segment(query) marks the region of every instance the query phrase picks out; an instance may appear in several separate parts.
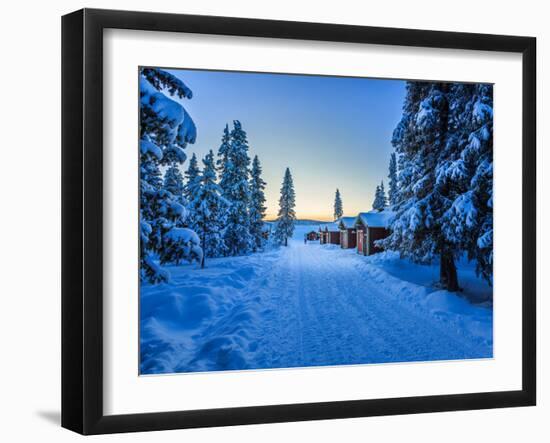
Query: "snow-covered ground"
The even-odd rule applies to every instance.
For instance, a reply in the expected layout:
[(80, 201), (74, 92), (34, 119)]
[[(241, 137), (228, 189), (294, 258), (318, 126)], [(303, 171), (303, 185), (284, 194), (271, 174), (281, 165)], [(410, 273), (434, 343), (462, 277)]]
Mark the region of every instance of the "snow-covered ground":
[[(243, 257), (207, 259), (207, 269), (200, 270), (196, 264), (171, 267), (172, 283), (153, 286), (143, 285), (141, 291), (141, 373), (146, 374), (239, 369), (253, 369), (480, 358), (492, 358), (492, 310), (489, 303), (491, 288), (474, 276), (473, 265), (459, 263), (459, 280), (465, 291), (459, 295), (436, 289), (433, 284), (438, 278), (438, 267), (414, 265), (389, 252), (365, 257), (333, 245), (321, 245), (317, 242), (303, 243), (304, 233), (317, 225), (298, 225), (289, 246)], [(466, 301), (466, 297), (477, 304)]]

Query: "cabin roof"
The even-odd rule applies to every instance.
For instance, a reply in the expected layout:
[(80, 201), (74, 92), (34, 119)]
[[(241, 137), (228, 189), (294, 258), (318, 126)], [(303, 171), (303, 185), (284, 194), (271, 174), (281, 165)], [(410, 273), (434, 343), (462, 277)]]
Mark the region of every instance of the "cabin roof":
[(319, 230), (321, 231), (330, 232), (334, 232), (339, 231), (339, 229), (338, 224), (333, 222), (334, 223), (328, 223), (320, 224), (319, 226)]
[(356, 217), (341, 217), (338, 222), (339, 227), (342, 229), (350, 229), (355, 227), (355, 225)]
[(368, 227), (379, 228), (388, 228), (392, 220), (395, 215), (395, 212), (387, 210), (380, 211), (372, 210), (373, 211), (359, 213), (355, 219), (355, 223), (361, 222), (364, 225)]

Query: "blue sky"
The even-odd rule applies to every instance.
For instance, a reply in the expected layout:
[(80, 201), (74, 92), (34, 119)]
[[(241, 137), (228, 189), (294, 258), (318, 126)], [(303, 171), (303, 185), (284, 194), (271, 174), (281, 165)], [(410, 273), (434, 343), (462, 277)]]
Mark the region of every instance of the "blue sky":
[(298, 218), (312, 218), (331, 221), (335, 189), (339, 188), (342, 196), (345, 215), (354, 216), (360, 211), (370, 210), (376, 185), (382, 180), (386, 183), (389, 158), (391, 151), (391, 135), (400, 118), (405, 91), (405, 81), (374, 79), (213, 71), (179, 69), (169, 71), (181, 79), (193, 90), (193, 99), (181, 101), (197, 125), (197, 142), (187, 148), (189, 157), (194, 151), (200, 160), (211, 148), (217, 152), (225, 124), (239, 119), (248, 135), (251, 158), (257, 154), (263, 167), (267, 202), (267, 219), (275, 218), (278, 207), (279, 191), (285, 168), (289, 167), (293, 175), (296, 193), (296, 210)]

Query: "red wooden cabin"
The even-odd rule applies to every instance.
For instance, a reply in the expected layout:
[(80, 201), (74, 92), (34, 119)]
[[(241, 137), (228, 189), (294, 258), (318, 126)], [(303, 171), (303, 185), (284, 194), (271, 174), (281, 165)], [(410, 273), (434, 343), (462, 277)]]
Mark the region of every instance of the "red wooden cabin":
[(338, 225), (340, 232), (340, 244), (343, 249), (355, 248), (357, 243), (357, 238), (355, 224), (356, 217), (343, 217), (338, 220)]
[(319, 234), (315, 231), (311, 231), (306, 234), (307, 241), (314, 241), (319, 240)]
[(319, 230), (320, 234), (321, 244), (340, 244), (340, 231), (337, 223), (328, 223), (320, 226)]
[(385, 238), (390, 234), (389, 226), (395, 214), (394, 212), (385, 210), (383, 211), (372, 211), (359, 213), (355, 220), (357, 253), (364, 255), (371, 255), (382, 250), (375, 245), (375, 241)]

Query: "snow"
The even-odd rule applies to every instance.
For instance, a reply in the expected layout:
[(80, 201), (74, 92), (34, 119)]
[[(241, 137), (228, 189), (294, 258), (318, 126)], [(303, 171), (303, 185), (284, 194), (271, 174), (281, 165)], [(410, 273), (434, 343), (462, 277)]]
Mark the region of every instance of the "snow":
[(336, 245), (321, 245), (317, 242), (304, 243), (304, 234), (316, 228), (318, 224), (298, 224), (288, 246), (239, 257), (208, 259), (203, 270), (195, 264), (168, 267), (172, 279), (169, 284), (142, 285), (140, 309), (141, 323), (141, 374), (336, 365), (484, 358), (492, 358), (492, 310), (489, 303), (491, 288), (476, 277), (473, 267), (462, 261), (458, 263), (459, 280), (465, 291), (457, 294), (437, 289), (433, 284), (438, 278), (437, 266), (420, 266), (399, 258), (398, 253), (386, 252), (367, 257), (357, 254), (354, 249), (344, 250)]
[[(156, 116), (159, 123), (163, 125), (163, 128), (169, 136), (170, 141), (177, 140), (180, 144), (191, 143), (195, 143), (197, 134), (196, 126), (191, 117), (180, 103), (168, 97), (163, 93), (156, 90), (144, 77), (140, 77), (140, 101), (142, 106), (149, 107)], [(183, 157), (182, 161), (186, 160), (183, 151), (176, 154)], [(190, 99), (192, 94), (188, 94)]]
[(186, 208), (181, 204), (177, 202), (173, 201), (171, 203), (170, 201), (170, 206), (173, 213), (177, 214), (180, 218), (184, 220), (187, 216), (188, 212)]
[(359, 213), (356, 220), (360, 220), (365, 225), (369, 227), (375, 227), (388, 228), (396, 213), (388, 210), (380, 211), (373, 210), (373, 211)]
[(178, 244), (183, 250), (185, 255), (194, 257), (199, 264), (203, 257), (203, 253), (198, 235), (192, 229), (184, 228), (171, 228), (164, 236), (164, 241), (168, 244)]
[(320, 231), (329, 232), (335, 232), (339, 231), (339, 227), (337, 223), (322, 223), (319, 225), (319, 229)]
[(493, 231), (489, 230), (480, 237), (478, 238), (477, 243), (478, 247), (481, 249), (485, 249), (491, 247), (493, 243)]
[(474, 104), (473, 115), (474, 119), (479, 123), (483, 123), (489, 120), (492, 120), (493, 116), (493, 108), (489, 105), (478, 101)]
[(149, 103), (150, 107), (160, 120), (168, 122), (171, 126), (175, 127), (179, 125), (183, 122), (185, 114), (182, 106), (174, 100), (170, 99), (160, 92), (156, 92), (155, 94), (151, 95)]
[(197, 131), (196, 126), (194, 122), (187, 112), (182, 107), (184, 114), (184, 118), (182, 123), (178, 129), (178, 138), (181, 143), (189, 143), (194, 144), (196, 140), (197, 135)]
[(140, 142), (140, 152), (144, 155), (148, 153), (155, 157), (159, 160), (161, 160), (163, 156), (161, 148), (149, 140), (141, 139)]
[(196, 233), (192, 230), (187, 228), (172, 228), (169, 232), (165, 234), (165, 238), (176, 242), (179, 241), (186, 243), (200, 244), (200, 240)]
[(345, 229), (350, 229), (354, 227), (355, 225), (356, 217), (341, 217), (338, 222), (339, 224), (339, 226), (341, 226)]
[(450, 210), (456, 212), (464, 222), (467, 228), (473, 228), (475, 225), (477, 217), (477, 211), (473, 202), (471, 192), (467, 192), (467, 193), (460, 195), (453, 203)]

